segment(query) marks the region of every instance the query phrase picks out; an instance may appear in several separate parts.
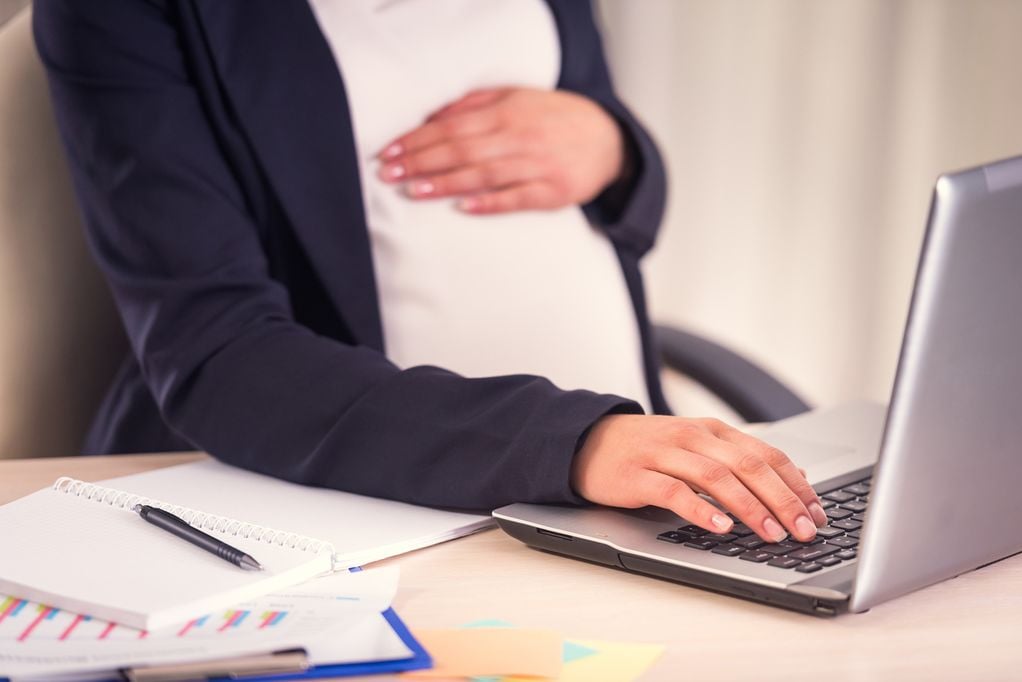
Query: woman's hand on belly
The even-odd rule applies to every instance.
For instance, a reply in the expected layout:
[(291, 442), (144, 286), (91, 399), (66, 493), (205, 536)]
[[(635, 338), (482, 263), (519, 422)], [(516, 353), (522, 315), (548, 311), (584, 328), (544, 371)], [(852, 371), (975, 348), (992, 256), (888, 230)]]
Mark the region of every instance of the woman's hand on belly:
[(598, 104), (575, 93), (524, 88), (504, 88), (473, 91), (433, 113), (422, 125), (398, 137), (381, 151), (379, 176), (386, 182), (403, 183), (411, 199), (459, 197), (458, 208), (477, 215), (525, 210), (552, 209), (589, 202), (623, 173), (625, 152), (622, 133), (616, 121)]
[(669, 509), (693, 523), (714, 533), (726, 533), (734, 524), (722, 511), (696, 494), (696, 490), (710, 495), (767, 542), (777, 542), (789, 532), (803, 542), (815, 536), (815, 525), (826, 525), (827, 519), (818, 498), (802, 474), (784, 453), (715, 419), (688, 419), (676, 417), (629, 415), (609, 415), (595, 423), (573, 462), (572, 485), (578, 494), (594, 503), (630, 508), (653, 505)]

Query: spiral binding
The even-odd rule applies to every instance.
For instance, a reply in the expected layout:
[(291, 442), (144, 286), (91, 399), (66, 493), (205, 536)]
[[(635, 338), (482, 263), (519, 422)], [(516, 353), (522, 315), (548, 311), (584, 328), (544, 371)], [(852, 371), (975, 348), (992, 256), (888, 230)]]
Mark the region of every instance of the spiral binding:
[(193, 527), (234, 537), (240, 537), (297, 550), (318, 553), (326, 551), (335, 554), (335, 549), (331, 543), (293, 533), (276, 530), (262, 526), (202, 512), (186, 507), (167, 503), (144, 496), (125, 492), (85, 482), (68, 477), (61, 477), (52, 485), (55, 491), (72, 495), (90, 501), (101, 503), (116, 508), (131, 511), (135, 505), (147, 505), (164, 510), (181, 518)]

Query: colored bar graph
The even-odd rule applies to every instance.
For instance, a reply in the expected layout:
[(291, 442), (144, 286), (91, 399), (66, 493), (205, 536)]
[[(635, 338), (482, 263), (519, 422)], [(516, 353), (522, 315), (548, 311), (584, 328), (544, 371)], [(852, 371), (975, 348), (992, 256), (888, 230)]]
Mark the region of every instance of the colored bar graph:
[(54, 610), (53, 608), (42, 605), (37, 606), (38, 614), (28, 627), (18, 636), (17, 641), (21, 642), (26, 640), (40, 623), (41, 621), (50, 616), (50, 615)]
[(10, 613), (11, 617), (15, 617), (26, 607), (29, 602), (26, 600), (19, 600), (13, 611)]
[(225, 620), (223, 625), (217, 628), (217, 632), (222, 632), (226, 630), (231, 627), (241, 614), (241, 611), (227, 611), (224, 615)]
[(181, 629), (177, 634), (178, 637), (182, 637), (186, 635), (195, 625), (197, 621), (193, 619), (184, 625)]
[(86, 617), (82, 615), (76, 615), (73, 621), (64, 631), (58, 638), (62, 641), (67, 639), (75, 629)]
[(209, 617), (208, 615), (201, 618), (190, 621), (177, 633), (177, 637), (183, 637), (190, 631), (195, 628), (199, 628), (203, 626)]
[(278, 612), (274, 611), (268, 611), (270, 612), (265, 612), (260, 616), (262, 621), (258, 627), (262, 629), (268, 626), (270, 623), (276, 616)]
[(117, 624), (113, 622), (109, 622), (106, 627), (97, 638), (101, 640), (106, 639), (115, 628)]
[(258, 627), (260, 629), (274, 626), (281, 622), (287, 614), (287, 611), (268, 611), (261, 614), (262, 621)]
[(218, 632), (222, 632), (233, 626), (243, 618), (243, 614), (247, 614), (247, 611), (241, 611), (233, 610), (225, 613), (225, 622), (218, 628)]
[(1, 607), (0, 605), (0, 623), (2, 623), (9, 615), (13, 617), (16, 610), (20, 610), (26, 602), (12, 597), (7, 597)]

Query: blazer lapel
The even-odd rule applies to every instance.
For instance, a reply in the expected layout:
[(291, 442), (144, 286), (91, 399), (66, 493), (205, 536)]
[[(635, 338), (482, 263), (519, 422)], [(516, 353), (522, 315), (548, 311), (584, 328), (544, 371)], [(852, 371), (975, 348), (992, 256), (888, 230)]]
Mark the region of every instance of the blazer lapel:
[(383, 350), (383, 341), (371, 252), (366, 225), (351, 121), (344, 86), (334, 59), (307, 2), (197, 0), (194, 5), (223, 89), (311, 263), (359, 343)]

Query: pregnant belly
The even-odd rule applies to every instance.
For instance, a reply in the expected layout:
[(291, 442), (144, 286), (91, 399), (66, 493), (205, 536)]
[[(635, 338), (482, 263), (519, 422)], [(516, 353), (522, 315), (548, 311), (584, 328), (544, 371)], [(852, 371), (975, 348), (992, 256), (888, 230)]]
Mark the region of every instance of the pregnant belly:
[(517, 213), (499, 216), (468, 216), (453, 209), (449, 203), (400, 200), (386, 207), (375, 205), (376, 224), (370, 228), (380, 296), (387, 355), (401, 367), (433, 364), (472, 377), (519, 373), (545, 376), (564, 389), (583, 388), (626, 396), (648, 404), (637, 325), (626, 285), (612, 245), (601, 232), (591, 227), (576, 207), (554, 211)]

